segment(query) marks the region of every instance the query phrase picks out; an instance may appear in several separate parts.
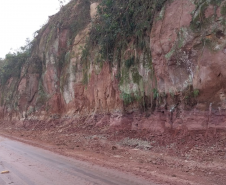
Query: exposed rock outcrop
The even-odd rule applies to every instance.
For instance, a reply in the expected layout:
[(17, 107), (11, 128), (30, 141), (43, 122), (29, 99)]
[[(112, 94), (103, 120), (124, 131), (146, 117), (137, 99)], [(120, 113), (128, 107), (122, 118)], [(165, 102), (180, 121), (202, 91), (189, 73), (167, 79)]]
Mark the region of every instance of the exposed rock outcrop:
[[(26, 119), (37, 120), (55, 119), (65, 117), (91, 117), (91, 119), (96, 115), (103, 115), (103, 122), (111, 127), (116, 127), (124, 129), (144, 129), (162, 132), (168, 128), (182, 129), (186, 130), (193, 129), (205, 129), (209, 127), (222, 128), (226, 127), (226, 44), (225, 28), (226, 16), (226, 1), (219, 1), (173, 0), (164, 1), (161, 8), (152, 13), (153, 20), (151, 30), (144, 28), (139, 48), (136, 44), (136, 35), (127, 38), (127, 45), (119, 50), (114, 47), (112, 61), (101, 58), (101, 50), (99, 44), (88, 46), (88, 40), (92, 26), (98, 23), (97, 2), (72, 0), (68, 5), (62, 8), (60, 12), (50, 18), (48, 23), (40, 30), (34, 40), (31, 56), (22, 67), (20, 77), (12, 77), (8, 79), (6, 84), (1, 84), (1, 101), (0, 114), (2, 120), (11, 120), (22, 121)], [(145, 112), (145, 116), (138, 116), (140, 111)], [(103, 125), (99, 119), (96, 125)], [(211, 114), (208, 112), (211, 103)]]

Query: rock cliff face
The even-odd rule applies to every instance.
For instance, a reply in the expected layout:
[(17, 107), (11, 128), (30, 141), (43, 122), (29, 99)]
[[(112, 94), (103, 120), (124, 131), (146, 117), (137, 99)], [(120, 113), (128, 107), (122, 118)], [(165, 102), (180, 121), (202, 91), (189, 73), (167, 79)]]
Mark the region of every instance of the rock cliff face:
[[(91, 120), (96, 115), (101, 115), (100, 119), (96, 120), (97, 125), (106, 124), (115, 127), (130, 129), (148, 129), (163, 132), (168, 127), (173, 127), (177, 129), (205, 129), (209, 127), (220, 128), (226, 128), (225, 110), (226, 106), (226, 32), (226, 0), (175, 0), (161, 1), (161, 7), (150, 13), (153, 21), (148, 20), (151, 25), (150, 29), (143, 29), (141, 33), (130, 34), (126, 39), (126, 45), (118, 49), (115, 43), (111, 58), (103, 56), (103, 48), (98, 44), (91, 44), (94, 27), (101, 19), (100, 12), (105, 10), (104, 6), (100, 7), (97, 15), (97, 9), (99, 2), (72, 0), (67, 6), (63, 7), (59, 13), (50, 17), (49, 21), (38, 33), (33, 42), (31, 57), (23, 64), (19, 77), (9, 77), (6, 84), (1, 84), (1, 106), (0, 111), (2, 120), (18, 121), (31, 120), (45, 120), (62, 118), (87, 117)], [(110, 53), (111, 40), (106, 40), (101, 45), (109, 43), (106, 50)], [(129, 3), (125, 11), (133, 11)], [(136, 38), (141, 34), (138, 45)], [(120, 43), (118, 37), (115, 42)], [(124, 6), (116, 3), (116, 6)], [(145, 19), (140, 23), (146, 23)], [(143, 6), (141, 1), (139, 6)]]

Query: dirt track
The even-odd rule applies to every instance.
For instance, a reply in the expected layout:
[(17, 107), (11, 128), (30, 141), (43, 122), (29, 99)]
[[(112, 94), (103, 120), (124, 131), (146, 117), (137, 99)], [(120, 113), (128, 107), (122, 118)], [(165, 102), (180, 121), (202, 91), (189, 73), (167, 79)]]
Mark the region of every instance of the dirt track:
[(11, 172), (7, 174), (0, 174), (0, 184), (3, 185), (9, 184), (20, 185), (76, 185), (148, 185), (156, 185), (155, 183), (149, 182), (131, 175), (113, 170), (108, 169), (89, 164), (89, 163), (79, 161), (58, 155), (51, 152), (15, 141), (0, 137), (0, 171), (8, 170)]

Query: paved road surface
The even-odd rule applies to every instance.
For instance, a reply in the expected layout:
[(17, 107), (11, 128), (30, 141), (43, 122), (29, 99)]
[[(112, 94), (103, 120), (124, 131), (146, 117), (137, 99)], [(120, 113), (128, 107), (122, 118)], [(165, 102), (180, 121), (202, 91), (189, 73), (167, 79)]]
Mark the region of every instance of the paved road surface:
[(61, 156), (51, 152), (35, 147), (15, 141), (1, 137), (0, 138), (0, 171), (8, 170), (11, 172), (8, 174), (0, 174), (0, 185), (9, 185), (7, 184), (16, 185), (157, 185), (154, 183), (148, 182), (137, 178), (137, 177), (101, 167), (95, 166), (88, 163)]

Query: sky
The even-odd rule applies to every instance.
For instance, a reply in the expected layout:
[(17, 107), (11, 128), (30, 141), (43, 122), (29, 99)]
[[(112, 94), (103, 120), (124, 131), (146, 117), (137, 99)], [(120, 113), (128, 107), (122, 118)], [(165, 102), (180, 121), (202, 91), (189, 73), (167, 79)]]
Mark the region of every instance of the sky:
[[(58, 0), (7, 0), (1, 2), (0, 9), (0, 58), (4, 58), (7, 53), (12, 52), (16, 50), (25, 45), (26, 38), (33, 39), (33, 33), (38, 30), (48, 21), (48, 17), (58, 12), (60, 7), (60, 4)], [(65, 0), (65, 4), (70, 0)]]

